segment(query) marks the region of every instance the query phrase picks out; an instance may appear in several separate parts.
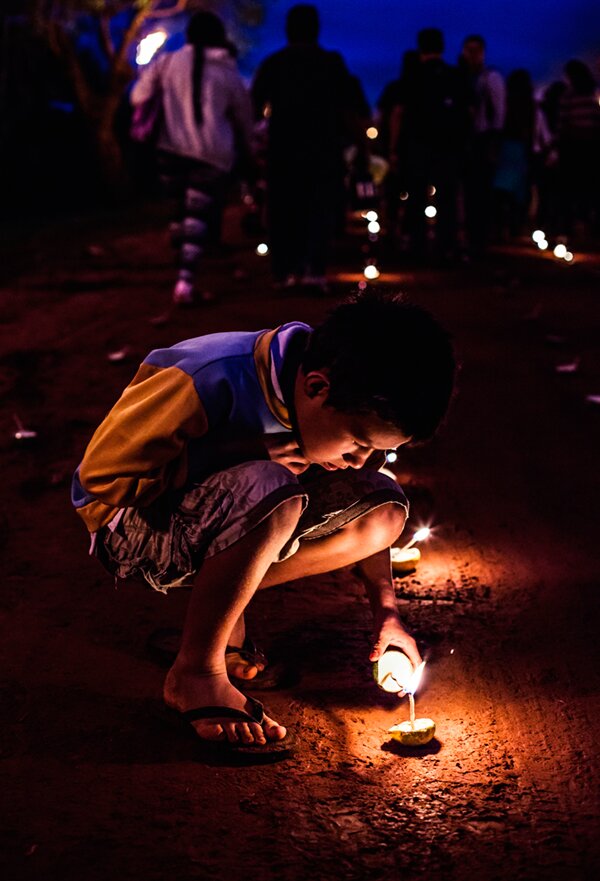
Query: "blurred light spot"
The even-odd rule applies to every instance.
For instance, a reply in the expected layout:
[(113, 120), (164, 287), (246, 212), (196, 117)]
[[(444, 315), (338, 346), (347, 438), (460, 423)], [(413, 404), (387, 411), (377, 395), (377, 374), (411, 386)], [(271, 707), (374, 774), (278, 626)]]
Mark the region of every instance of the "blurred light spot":
[(428, 194), (431, 196), (435, 196), (437, 190), (435, 186), (431, 185), (428, 189)]
[(362, 216), (370, 223), (372, 223), (378, 221), (378, 214), (377, 212), (373, 210), (369, 210)]
[(380, 276), (380, 272), (374, 264), (370, 264), (365, 267), (364, 271), (364, 275), (366, 279), (372, 280), (376, 279)]
[(268, 254), (269, 252), (269, 248), (267, 244), (265, 243), (260, 243), (256, 248), (256, 254), (260, 256), (264, 256)]
[(373, 126), (371, 126), (366, 130), (366, 134), (367, 138), (371, 139), (375, 139), (377, 138), (379, 133), (377, 128)]
[(430, 205), (425, 208), (425, 214), (428, 218), (432, 218), (436, 217), (437, 213), (437, 210), (434, 205)]
[(567, 252), (567, 249), (565, 245), (561, 243), (556, 245), (553, 251), (555, 257), (560, 258), (560, 259), (564, 258)]
[(540, 241), (545, 240), (545, 234), (542, 230), (536, 229), (532, 234), (532, 239), (535, 243), (539, 243)]
[(381, 228), (379, 222), (376, 220), (371, 220), (368, 225), (368, 232), (375, 235), (379, 233)]
[(400, 193), (400, 197), (399, 197), (401, 201), (406, 201), (409, 197), (409, 193), (405, 191), (404, 191)]
[(158, 50), (163, 45), (167, 38), (167, 33), (162, 30), (158, 30), (149, 34), (140, 40), (137, 47), (136, 54), (136, 63), (141, 66), (148, 64)]
[(397, 453), (395, 450), (391, 450), (386, 453), (386, 461), (389, 463), (393, 463), (397, 461), (398, 457)]
[(547, 250), (549, 246), (547, 241), (546, 239), (542, 239), (537, 242), (538, 248), (543, 251)]
[(567, 262), (572, 262), (574, 258), (574, 256), (572, 252), (568, 251), (564, 254), (564, 260)]

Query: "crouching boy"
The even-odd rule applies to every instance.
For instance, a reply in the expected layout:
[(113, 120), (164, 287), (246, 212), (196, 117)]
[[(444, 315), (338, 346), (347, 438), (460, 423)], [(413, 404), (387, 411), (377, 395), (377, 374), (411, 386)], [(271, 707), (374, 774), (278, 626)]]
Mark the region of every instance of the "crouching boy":
[(266, 751), (286, 743), (286, 727), (264, 714), (261, 705), (235, 687), (262, 669), (260, 659), (251, 665), (229, 647), (244, 644), (244, 610), (258, 589), (357, 563), (375, 619), (371, 661), (392, 645), (403, 649), (415, 665), (420, 661), (418, 649), (399, 619), (392, 584), (389, 549), (403, 529), (408, 505), (400, 486), (378, 471), (386, 451), (432, 436), (444, 415), (453, 389), (454, 361), (448, 336), (427, 312), (396, 297), (369, 293), (338, 306), (317, 329), (296, 321), (268, 331), (210, 334), (151, 352), (92, 438), (73, 480), (73, 503), (92, 536), (93, 552), (115, 577), (141, 577), (163, 593), (182, 585), (192, 586), (179, 653), (165, 680), (163, 700), (193, 726), (199, 738), (236, 748), (246, 745)]

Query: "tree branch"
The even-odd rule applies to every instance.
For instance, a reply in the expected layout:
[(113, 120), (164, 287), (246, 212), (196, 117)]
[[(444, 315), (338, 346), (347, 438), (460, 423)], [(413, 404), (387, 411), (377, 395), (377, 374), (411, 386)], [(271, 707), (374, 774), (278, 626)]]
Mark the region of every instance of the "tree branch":
[(106, 12), (99, 17), (99, 27), (101, 43), (106, 54), (109, 59), (113, 59), (115, 55), (115, 49), (110, 30), (110, 14)]

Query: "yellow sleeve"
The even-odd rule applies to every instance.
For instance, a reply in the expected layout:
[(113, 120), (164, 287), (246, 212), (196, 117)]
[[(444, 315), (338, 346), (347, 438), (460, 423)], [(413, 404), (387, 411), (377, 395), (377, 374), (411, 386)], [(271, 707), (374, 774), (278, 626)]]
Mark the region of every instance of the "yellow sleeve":
[(143, 364), (129, 386), (93, 435), (80, 466), (79, 477), (84, 489), (102, 503), (91, 518), (85, 517), (85, 509), (79, 509), (84, 520), (102, 521), (87, 524), (96, 528), (109, 520), (116, 509), (129, 506), (145, 507), (168, 488), (177, 488), (185, 482), (187, 470), (186, 442), (189, 438), (202, 436), (208, 430), (207, 417), (190, 376), (176, 367), (161, 368)]

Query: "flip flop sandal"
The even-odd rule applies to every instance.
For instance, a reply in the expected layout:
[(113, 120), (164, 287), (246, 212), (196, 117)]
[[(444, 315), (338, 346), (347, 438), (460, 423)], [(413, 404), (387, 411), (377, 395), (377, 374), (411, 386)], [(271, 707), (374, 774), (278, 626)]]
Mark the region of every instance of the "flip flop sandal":
[(268, 662), (265, 655), (250, 638), (246, 637), (241, 647), (228, 645), (226, 651), (226, 658), (230, 663), (238, 661), (244, 662), (249, 665), (254, 665), (261, 663), (265, 666), (263, 670), (258, 672), (254, 678), (246, 679), (239, 677), (231, 676), (232, 684), (243, 685), (244, 689), (257, 690), (267, 690), (276, 688), (284, 682), (286, 672), (283, 664), (279, 662)]
[(264, 717), (264, 708), (261, 702), (249, 697), (247, 699), (250, 705), (250, 713), (225, 706), (208, 706), (196, 708), (186, 711), (180, 711), (168, 707), (169, 712), (185, 723), (187, 728), (191, 730), (196, 739), (203, 747), (216, 752), (230, 752), (243, 755), (290, 755), (296, 746), (296, 738), (288, 732), (283, 740), (272, 741), (268, 740), (265, 744), (237, 742), (232, 742), (227, 739), (211, 740), (201, 737), (193, 726), (193, 722), (204, 719), (228, 719), (245, 722), (262, 724)]
[[(231, 676), (232, 683), (236, 685), (243, 685), (246, 689), (259, 690), (266, 690), (275, 688), (285, 680), (285, 669), (282, 663), (268, 663), (264, 654), (248, 636), (242, 646), (226, 646), (226, 656), (232, 661), (240, 661), (250, 664), (262, 663), (266, 665), (264, 670), (258, 672), (257, 676), (252, 679), (247, 679)], [(170, 667), (173, 663), (180, 648), (181, 636), (181, 628), (165, 627), (153, 631), (147, 639), (146, 648), (149, 654), (155, 662), (164, 667)]]

